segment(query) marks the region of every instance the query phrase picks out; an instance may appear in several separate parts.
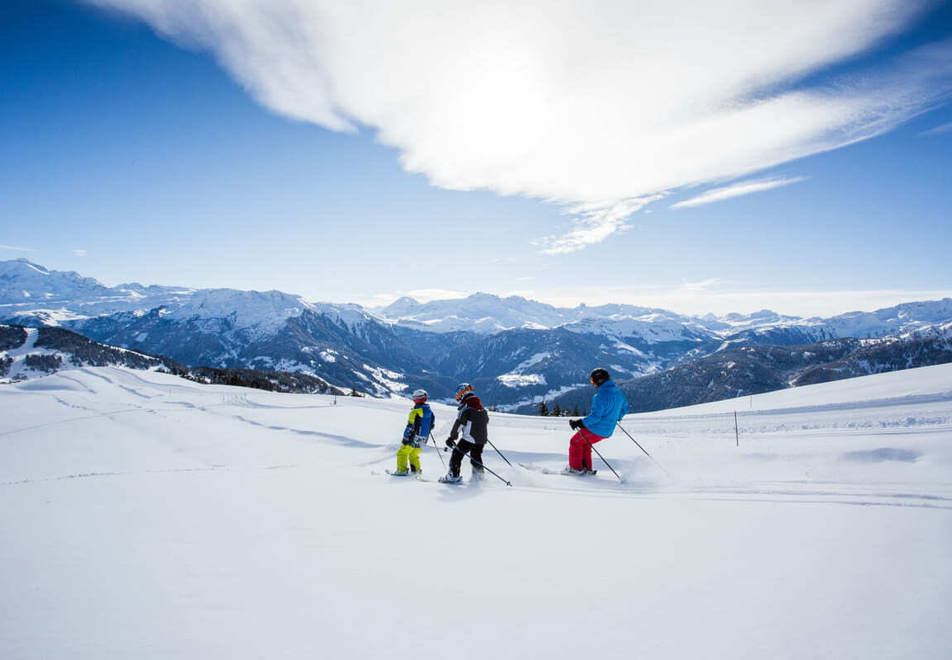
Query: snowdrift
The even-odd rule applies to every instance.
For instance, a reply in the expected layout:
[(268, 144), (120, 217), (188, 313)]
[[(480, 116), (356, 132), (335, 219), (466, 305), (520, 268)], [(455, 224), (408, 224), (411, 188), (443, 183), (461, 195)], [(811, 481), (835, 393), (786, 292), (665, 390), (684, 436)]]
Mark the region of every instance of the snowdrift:
[[(424, 450), (424, 481), (388, 478), (408, 406), (407, 402), (283, 394), (195, 384), (162, 373), (88, 367), (0, 388), (0, 654), (1, 658), (443, 658), (802, 658), (806, 657), (943, 658), (952, 644), (947, 614), (952, 598), (952, 364), (849, 380), (627, 418), (623, 425), (653, 455), (651, 459), (621, 433), (596, 446), (624, 478), (619, 482), (604, 465), (593, 479), (549, 474), (563, 466), (569, 430), (565, 420), (493, 414), (490, 437), (514, 467), (487, 448), (485, 461), (514, 485), (492, 480), (447, 487), (434, 481), (443, 470), (438, 448)], [(454, 411), (437, 405), (437, 437), (444, 438)]]

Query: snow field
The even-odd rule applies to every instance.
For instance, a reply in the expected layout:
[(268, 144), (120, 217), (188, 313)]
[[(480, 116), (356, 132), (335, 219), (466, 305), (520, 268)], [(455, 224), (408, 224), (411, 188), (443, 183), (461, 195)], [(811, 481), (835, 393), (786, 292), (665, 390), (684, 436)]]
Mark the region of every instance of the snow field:
[[(597, 478), (570, 478), (541, 472), (563, 466), (569, 430), (566, 420), (493, 415), (489, 437), (510, 459), (532, 469), (510, 468), (487, 446), (485, 463), (513, 481), (512, 489), (493, 479), (454, 487), (435, 483), (443, 468), (432, 447), (423, 451), (426, 482), (388, 477), (409, 404), (399, 401), (287, 395), (192, 383), (162, 374), (110, 368), (74, 370), (0, 389), (0, 658), (286, 658), (317, 657), (460, 658), (685, 658), (944, 658), (952, 642), (947, 620), (952, 597), (952, 423), (952, 367), (920, 369), (786, 391), (738, 401), (630, 417), (623, 424), (672, 476), (666, 476), (621, 432), (596, 446), (626, 479), (621, 484), (601, 465)], [(444, 438), (454, 411), (436, 405), (438, 439)], [(732, 406), (743, 403), (749, 408), (739, 416), (740, 447), (735, 446)]]

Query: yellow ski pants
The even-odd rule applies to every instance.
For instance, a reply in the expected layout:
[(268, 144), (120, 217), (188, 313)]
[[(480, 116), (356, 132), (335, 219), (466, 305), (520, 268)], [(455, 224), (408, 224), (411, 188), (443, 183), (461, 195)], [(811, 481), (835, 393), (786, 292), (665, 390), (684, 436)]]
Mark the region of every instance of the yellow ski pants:
[(409, 445), (402, 445), (397, 453), (397, 472), (407, 472), (410, 466), (416, 471), (422, 471), (420, 457), (422, 448)]

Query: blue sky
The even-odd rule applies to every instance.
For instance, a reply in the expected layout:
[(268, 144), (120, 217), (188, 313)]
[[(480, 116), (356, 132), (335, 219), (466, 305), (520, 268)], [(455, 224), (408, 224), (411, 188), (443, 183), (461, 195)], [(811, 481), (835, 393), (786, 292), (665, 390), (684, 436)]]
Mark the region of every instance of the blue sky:
[[(894, 93), (896, 109), (881, 135), (845, 144), (883, 118), (822, 128), (821, 139), (797, 141), (767, 131), (800, 108), (784, 112), (722, 143), (680, 143), (704, 117), (672, 127), (670, 140), (633, 154), (652, 139), (614, 122), (629, 115), (656, 122), (649, 112), (681, 107), (684, 91), (672, 83), (615, 97), (611, 65), (586, 61), (601, 86), (576, 91), (546, 86), (543, 107), (520, 95), (525, 77), (507, 78), (511, 61), (521, 76), (562, 80), (521, 49), (502, 63), (499, 76), (473, 77), (483, 86), (473, 92), (455, 75), (436, 112), (426, 90), (394, 104), (408, 86), (381, 91), (344, 46), (326, 56), (334, 91), (333, 112), (324, 110), (324, 97), (300, 98), (313, 88), (308, 67), (275, 81), (292, 54), (266, 43), (231, 43), (214, 23), (200, 34), (176, 26), (184, 19), (159, 0), (100, 0), (112, 9), (56, 0), (11, 0), (0, 7), (0, 259), (24, 257), (53, 268), (76, 270), (114, 285), (124, 281), (290, 291), (317, 300), (381, 303), (407, 293), (423, 298), (480, 291), (521, 295), (559, 304), (632, 302), (692, 312), (772, 309), (793, 313), (830, 313), (952, 294), (952, 195), (952, 109), (946, 72), (893, 92), (926, 69), (947, 69), (949, 48), (934, 50), (952, 36), (950, 3), (928, 5), (867, 45), (859, 26), (850, 53), (795, 51), (777, 69), (814, 57), (821, 63), (780, 79), (757, 94), (819, 90), (859, 89), (856, 95)], [(741, 182), (767, 180), (790, 184), (682, 209), (672, 205)], [(406, 61), (410, 81), (447, 79), (428, 52)], [(563, 110), (583, 95), (607, 99), (583, 111), (605, 112), (603, 129)], [(466, 119), (459, 137), (440, 122), (456, 109)], [(535, 144), (512, 150), (536, 124), (544, 125)], [(693, 64), (660, 52), (659, 61), (688, 72)], [(226, 19), (246, 30), (261, 18), (252, 13)], [(713, 70), (696, 78), (697, 98), (710, 98), (704, 87)], [(623, 213), (608, 212), (602, 200), (627, 204)], [(850, 15), (828, 19), (839, 35)], [(924, 47), (934, 48), (928, 57), (905, 61)], [(577, 213), (583, 204), (598, 207), (593, 216)], [(775, 71), (753, 71), (749, 77), (777, 75)], [(566, 141), (552, 151), (553, 134)], [(479, 66), (497, 67), (486, 54)]]

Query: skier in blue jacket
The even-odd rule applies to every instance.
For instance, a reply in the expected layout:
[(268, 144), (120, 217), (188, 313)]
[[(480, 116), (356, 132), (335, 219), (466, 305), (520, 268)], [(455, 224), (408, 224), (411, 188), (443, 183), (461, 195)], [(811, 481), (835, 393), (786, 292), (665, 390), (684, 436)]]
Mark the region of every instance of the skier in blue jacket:
[(595, 368), (590, 375), (590, 381), (597, 389), (592, 401), (590, 414), (582, 419), (574, 419), (569, 422), (571, 428), (577, 431), (570, 440), (569, 453), (569, 466), (563, 471), (568, 474), (586, 475), (594, 473), (592, 462), (592, 445), (612, 435), (617, 424), (628, 411), (628, 404), (624, 395), (611, 379), (610, 375), (604, 368)]
[(422, 447), (426, 442), (435, 423), (435, 417), (427, 401), (429, 396), (424, 389), (416, 389), (412, 396), (414, 405), (409, 414), (407, 424), (404, 431), (401, 445), (397, 453), (397, 469), (392, 474), (396, 476), (403, 476), (413, 473), (418, 475), (422, 473), (420, 458)]

